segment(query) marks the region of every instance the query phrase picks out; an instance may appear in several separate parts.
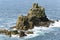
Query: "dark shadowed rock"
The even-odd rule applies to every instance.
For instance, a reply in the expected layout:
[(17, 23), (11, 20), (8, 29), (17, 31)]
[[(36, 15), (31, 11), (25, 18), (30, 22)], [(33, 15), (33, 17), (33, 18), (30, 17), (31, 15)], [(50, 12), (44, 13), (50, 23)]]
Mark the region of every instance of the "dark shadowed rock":
[(26, 32), (20, 31), (19, 35), (20, 37), (27, 36), (25, 33)]

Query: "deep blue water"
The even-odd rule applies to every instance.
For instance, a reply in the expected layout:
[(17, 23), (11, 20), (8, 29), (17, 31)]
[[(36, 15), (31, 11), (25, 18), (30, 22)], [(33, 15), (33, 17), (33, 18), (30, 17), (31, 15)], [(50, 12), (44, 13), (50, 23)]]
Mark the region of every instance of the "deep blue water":
[[(33, 0), (0, 0), (0, 28), (8, 28), (16, 24), (16, 21), (19, 15), (27, 15), (27, 14), (29, 10), (32, 6), (32, 4), (36, 2), (40, 5), (44, 7), (45, 9), (46, 14), (49, 19), (60, 20), (60, 0), (37, 0), (39, 1)], [(41, 35), (34, 38), (28, 39), (26, 40), (60, 40), (59, 36), (60, 38), (60, 31), (59, 33), (60, 29), (60, 28), (52, 28), (56, 31), (52, 31), (48, 33), (45, 33), (45, 35)], [(12, 39), (16, 40), (19, 40), (19, 38), (9, 38), (4, 36), (0, 36), (1, 39), (0, 40), (14, 40)], [(57, 35), (55, 35), (56, 32)], [(20, 40), (22, 40), (21, 38)]]

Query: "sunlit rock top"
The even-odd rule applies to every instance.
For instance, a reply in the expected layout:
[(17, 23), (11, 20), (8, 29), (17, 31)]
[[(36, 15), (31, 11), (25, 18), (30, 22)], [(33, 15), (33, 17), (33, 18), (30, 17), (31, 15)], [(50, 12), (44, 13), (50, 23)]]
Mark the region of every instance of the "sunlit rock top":
[(45, 14), (45, 8), (42, 7), (37, 4), (39, 3), (34, 3), (32, 7), (28, 13), (28, 16), (31, 17), (35, 16), (39, 18), (47, 16)]

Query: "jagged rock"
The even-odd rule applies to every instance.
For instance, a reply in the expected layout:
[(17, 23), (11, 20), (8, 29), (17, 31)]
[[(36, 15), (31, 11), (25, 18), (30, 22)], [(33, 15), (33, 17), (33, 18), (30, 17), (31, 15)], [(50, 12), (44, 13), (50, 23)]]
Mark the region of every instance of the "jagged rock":
[(34, 3), (32, 8), (30, 10), (28, 14), (28, 18), (30, 18), (36, 16), (38, 18), (45, 17), (46, 16), (45, 13), (45, 9), (42, 7), (37, 5), (39, 4), (35, 3)]
[(32, 8), (30, 10), (27, 16), (28, 17), (28, 21), (32, 21), (33, 23), (33, 25), (38, 26), (39, 26), (40, 21), (41, 22), (45, 22), (49, 21), (49, 20), (46, 15), (45, 13), (45, 9), (43, 7), (39, 6), (38, 7), (38, 3), (34, 3)]
[(38, 5), (38, 3), (34, 3), (32, 7), (28, 13), (28, 15), (26, 16), (19, 16), (17, 21), (16, 24), (16, 29), (19, 30), (26, 30), (34, 28), (34, 26), (44, 26), (48, 27), (52, 21), (50, 21), (47, 17), (45, 13), (45, 8), (43, 8), (43, 7)]
[(28, 20), (26, 16), (19, 16), (17, 21), (16, 26), (17, 29), (26, 30), (28, 25)]
[(38, 6), (38, 3), (34, 3), (32, 7), (28, 13), (28, 15), (26, 16), (19, 16), (17, 21), (16, 24), (16, 29), (19, 30), (26, 30), (34, 28), (34, 26), (49, 26), (50, 22), (48, 21), (50, 21), (47, 17), (45, 13), (45, 8), (41, 7), (43, 6)]
[[(11, 31), (4, 29), (5, 30), (0, 30), (0, 33), (3, 33), (7, 35), (10, 35), (11, 38), (12, 33), (14, 35), (19, 34), (20, 37), (27, 36), (25, 33), (29, 34), (33, 34), (34, 33), (30, 31), (26, 32), (26, 30), (34, 28), (34, 26), (40, 26), (49, 27), (50, 23), (54, 23), (54, 21), (49, 20), (46, 15), (45, 12), (45, 8), (43, 8), (43, 7), (38, 5), (38, 3), (34, 3), (32, 7), (29, 11), (27, 16), (22, 16), (22, 15), (18, 17), (18, 19), (16, 23), (16, 26), (11, 27), (11, 29), (14, 28), (16, 28), (16, 30), (9, 30)], [(18, 33), (19, 29), (20, 31), (20, 34), (19, 31)], [(21, 30), (25, 30), (23, 31), (21, 31)], [(58, 20), (57, 19), (57, 21), (58, 21)]]
[(34, 3), (33, 6), (33, 8), (38, 8), (38, 3)]
[(27, 36), (25, 33), (26, 32), (20, 31), (19, 35), (20, 37)]

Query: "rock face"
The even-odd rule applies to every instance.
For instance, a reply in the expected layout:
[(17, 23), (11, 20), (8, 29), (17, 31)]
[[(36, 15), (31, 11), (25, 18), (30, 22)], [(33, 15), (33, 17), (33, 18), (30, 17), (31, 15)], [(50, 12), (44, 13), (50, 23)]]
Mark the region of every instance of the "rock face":
[[(26, 34), (26, 32), (21, 31), (21, 30), (28, 31), (26, 30), (34, 28), (34, 26), (40, 26), (49, 27), (50, 23), (53, 23), (54, 21), (49, 20), (46, 15), (45, 12), (45, 8), (43, 8), (43, 7), (38, 5), (38, 3), (34, 3), (32, 7), (29, 11), (27, 15), (28, 16), (19, 16), (17, 22), (16, 21), (16, 26), (10, 27), (12, 28), (16, 28), (18, 30), (13, 31), (4, 30), (0, 30), (0, 33), (5, 33), (6, 35), (10, 35), (11, 37), (11, 34), (15, 34), (13, 35), (19, 34), (20, 37), (26, 36), (25, 32)], [(33, 34), (33, 32), (29, 32), (31, 31), (27, 32), (28, 35), (29, 34)], [(17, 31), (20, 30), (20, 32), (20, 33)]]

